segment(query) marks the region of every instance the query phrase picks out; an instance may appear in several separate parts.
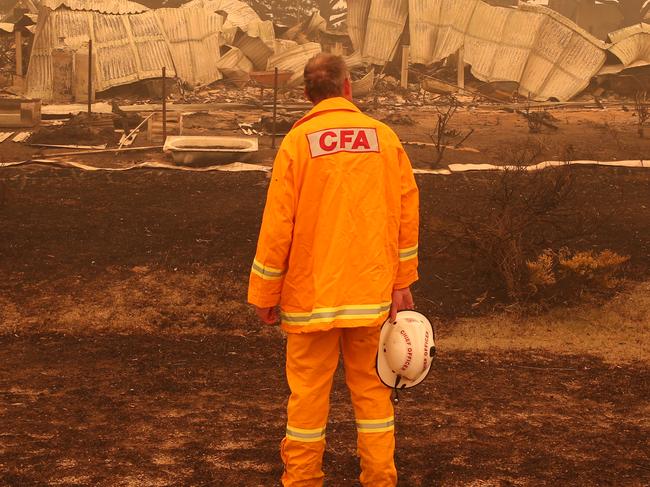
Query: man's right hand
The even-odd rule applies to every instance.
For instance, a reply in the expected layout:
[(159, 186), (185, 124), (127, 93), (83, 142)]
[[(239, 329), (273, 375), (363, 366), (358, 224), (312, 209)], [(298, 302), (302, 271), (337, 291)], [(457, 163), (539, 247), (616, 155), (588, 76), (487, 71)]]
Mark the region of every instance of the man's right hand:
[(270, 307), (262, 308), (255, 306), (255, 310), (257, 315), (262, 322), (268, 325), (272, 325), (276, 324), (279, 320), (279, 315), (277, 307)]
[(412, 295), (409, 287), (402, 289), (394, 289), (392, 293), (392, 303), (390, 311), (390, 318), (391, 322), (395, 322), (396, 318), (398, 312), (404, 310), (410, 310), (414, 308), (414, 303)]

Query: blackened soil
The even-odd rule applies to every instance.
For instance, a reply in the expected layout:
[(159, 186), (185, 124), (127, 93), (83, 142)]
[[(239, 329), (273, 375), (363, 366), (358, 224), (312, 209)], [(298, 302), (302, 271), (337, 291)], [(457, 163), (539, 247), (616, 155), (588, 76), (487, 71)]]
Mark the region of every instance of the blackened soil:
[[(239, 298), (245, 301), (245, 286), (255, 249), (268, 182), (267, 176), (261, 173), (184, 173), (146, 170), (127, 173), (94, 173), (30, 166), (25, 168), (3, 169), (0, 176), (0, 291), (18, 301), (28, 286), (44, 287), (51, 283), (65, 287), (65, 281), (90, 281), (109, 268), (130, 268), (137, 266), (179, 270), (218, 265), (243, 284)], [(498, 279), (485, 264), (485, 260), (469, 254), (461, 242), (450, 239), (447, 229), (460, 215), (472, 215), (475, 220), (486, 217), (491, 210), (484, 195), (495, 188), (494, 174), (467, 173), (453, 176), (418, 176), (421, 196), (420, 280), (413, 289), (421, 311), (447, 319), (482, 312), (470, 306), (487, 291), (499, 299)], [(650, 172), (646, 170), (599, 168), (573, 168), (574, 180), (572, 194), (564, 203), (564, 215), (548, 225), (559, 224), (570, 231), (549, 233), (539, 247), (558, 249), (565, 246), (573, 250), (611, 250), (631, 257), (625, 277), (641, 280), (650, 274)]]
[[(79, 338), (57, 335), (0, 338), (0, 485), (17, 486), (56, 485), (122, 486), (187, 485), (262, 486), (277, 485), (281, 469), (277, 445), (283, 434), (287, 390), (283, 376), (283, 338), (252, 330), (247, 335), (201, 338), (162, 338), (150, 336), (102, 336)], [(650, 460), (647, 446), (650, 439), (647, 398), (650, 393), (648, 368), (608, 366), (589, 357), (560, 357), (529, 354), (446, 354), (442, 349), (428, 382), (413, 392), (402, 394), (397, 411), (397, 459), (401, 486), (522, 485), (596, 485), (641, 486), (650, 483)], [(331, 486), (357, 485), (358, 468), (354, 444), (354, 425), (348, 394), (339, 373), (334, 387), (325, 467)]]

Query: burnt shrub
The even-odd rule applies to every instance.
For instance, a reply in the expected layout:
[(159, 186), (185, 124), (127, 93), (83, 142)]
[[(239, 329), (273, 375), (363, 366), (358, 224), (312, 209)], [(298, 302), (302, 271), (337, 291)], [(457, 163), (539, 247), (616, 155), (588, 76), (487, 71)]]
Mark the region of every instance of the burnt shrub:
[[(583, 208), (577, 208), (572, 202), (575, 185), (575, 169), (567, 163), (558, 163), (547, 168), (531, 167), (539, 155), (539, 148), (531, 145), (515, 151), (506, 157), (511, 161), (490, 176), (482, 193), (475, 196), (479, 200), (468, 209), (459, 208), (458, 212), (446, 227), (447, 237), (472, 267), (472, 275), (483, 282), (487, 293), (501, 302), (546, 304), (570, 300), (591, 289), (606, 290), (615, 288), (618, 281), (614, 279), (628, 258), (608, 251), (599, 253), (569, 249), (566, 243), (588, 234), (598, 225), (598, 217)], [(571, 160), (571, 149), (565, 152), (564, 160)]]

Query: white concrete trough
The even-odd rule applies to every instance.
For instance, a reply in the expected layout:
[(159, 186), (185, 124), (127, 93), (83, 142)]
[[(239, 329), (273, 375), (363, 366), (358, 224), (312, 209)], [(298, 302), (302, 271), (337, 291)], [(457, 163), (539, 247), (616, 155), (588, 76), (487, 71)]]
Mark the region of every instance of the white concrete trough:
[(163, 150), (167, 153), (171, 153), (176, 164), (189, 165), (224, 164), (235, 162), (248, 162), (259, 149), (257, 138), (234, 137), (224, 136), (171, 136), (166, 139)]

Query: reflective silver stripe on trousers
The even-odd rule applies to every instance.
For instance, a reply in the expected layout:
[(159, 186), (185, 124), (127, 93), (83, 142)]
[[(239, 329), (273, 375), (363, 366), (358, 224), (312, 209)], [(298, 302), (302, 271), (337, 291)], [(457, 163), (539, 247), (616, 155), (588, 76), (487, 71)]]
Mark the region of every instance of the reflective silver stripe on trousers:
[(310, 439), (318, 439), (322, 438), (325, 434), (325, 429), (318, 432), (312, 433), (303, 433), (294, 431), (287, 427), (286, 432), (287, 436), (299, 438), (307, 440)]
[(362, 424), (364, 423), (356, 423), (358, 429), (365, 429), (363, 430), (372, 429), (381, 429), (390, 427), (395, 425), (395, 421), (391, 420), (386, 422), (380, 423)]

